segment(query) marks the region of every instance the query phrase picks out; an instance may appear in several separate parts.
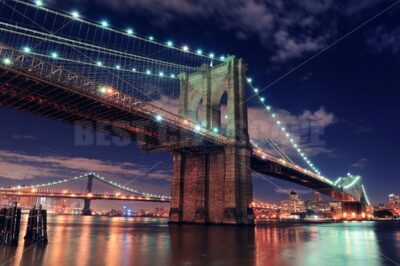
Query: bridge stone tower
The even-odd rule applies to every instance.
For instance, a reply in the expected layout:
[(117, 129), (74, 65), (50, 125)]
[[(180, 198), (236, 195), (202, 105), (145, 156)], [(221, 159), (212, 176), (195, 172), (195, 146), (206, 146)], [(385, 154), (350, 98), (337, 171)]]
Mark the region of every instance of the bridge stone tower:
[[(89, 199), (85, 199), (84, 202), (84, 207), (82, 211), (82, 215), (89, 216), (91, 215), (91, 205), (90, 207), (91, 200)], [(93, 180), (94, 176), (91, 174), (90, 173), (87, 177), (87, 187), (86, 189), (87, 193), (91, 193), (92, 192)]]
[(227, 95), (227, 106), (226, 117), (227, 121), (226, 136), (235, 140), (233, 144), (223, 147), (202, 147), (199, 143), (199, 149), (192, 150), (182, 149), (173, 151), (173, 170), (172, 197), (170, 215), (170, 222), (208, 223), (213, 224), (254, 224), (253, 212), (250, 206), (252, 199), (252, 188), (250, 163), (251, 149), (248, 133), (247, 108), (245, 101), (245, 78), (246, 66), (242, 59), (230, 56), (223, 63), (213, 67), (204, 65), (200, 71), (193, 73), (180, 75), (180, 95), (179, 114), (193, 121), (197, 121), (200, 107), (202, 111), (202, 126), (208, 129), (220, 128), (221, 122), (221, 99), (226, 91)]

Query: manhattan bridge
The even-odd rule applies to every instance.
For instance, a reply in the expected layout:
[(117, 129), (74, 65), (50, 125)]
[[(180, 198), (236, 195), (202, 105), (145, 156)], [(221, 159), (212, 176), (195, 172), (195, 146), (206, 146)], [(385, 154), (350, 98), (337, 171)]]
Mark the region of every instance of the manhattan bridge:
[[(94, 173), (61, 181), (0, 189), (0, 194), (7, 195), (41, 196), (84, 199), (86, 208), (90, 207), (90, 201), (98, 199), (171, 202), (170, 222), (184, 222), (230, 224), (254, 224), (251, 205), (253, 201), (252, 182), (252, 173), (277, 178), (301, 185), (321, 193), (350, 206), (357, 204), (365, 208), (369, 203), (361, 177), (349, 175), (335, 180), (325, 177), (307, 155), (300, 142), (280, 118), (276, 109), (269, 105), (252, 79), (247, 74), (247, 66), (244, 60), (233, 55), (219, 55), (199, 49), (193, 49), (187, 45), (176, 45), (172, 40), (158, 40), (153, 36), (137, 35), (133, 28), (119, 29), (106, 20), (91, 20), (76, 11), (62, 12), (49, 8), (44, 1), (2, 0), (0, 6), (0, 107), (48, 118), (60, 122), (85, 128), (89, 125), (96, 125), (96, 129), (106, 134), (130, 140), (137, 143), (142, 150), (148, 152), (171, 152), (173, 157), (172, 197), (140, 192), (108, 180)], [(252, 139), (249, 133), (249, 122), (247, 102), (249, 98), (256, 99), (260, 108), (270, 115), (277, 129), (287, 141), (297, 159), (291, 159), (286, 150), (282, 148), (269, 136), (269, 132), (263, 132), (267, 144)]]

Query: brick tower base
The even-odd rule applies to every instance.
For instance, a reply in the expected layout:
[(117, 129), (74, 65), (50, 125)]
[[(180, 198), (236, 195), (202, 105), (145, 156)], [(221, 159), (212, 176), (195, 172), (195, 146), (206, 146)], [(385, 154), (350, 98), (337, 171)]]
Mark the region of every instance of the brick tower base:
[(252, 189), (250, 163), (250, 157), (251, 153), (248, 148), (242, 148), (235, 146), (228, 146), (218, 151), (193, 153), (177, 152), (173, 153), (173, 167), (172, 196), (170, 215), (170, 223), (227, 224), (254, 225), (254, 217), (252, 209), (249, 207), (252, 200)]

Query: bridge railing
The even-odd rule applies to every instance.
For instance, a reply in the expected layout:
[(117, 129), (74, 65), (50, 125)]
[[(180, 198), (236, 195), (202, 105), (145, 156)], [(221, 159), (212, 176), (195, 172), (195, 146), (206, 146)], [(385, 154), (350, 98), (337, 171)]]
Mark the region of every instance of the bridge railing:
[(43, 60), (37, 57), (4, 45), (0, 44), (0, 56), (2, 59), (2, 67), (6, 66), (6, 68), (16, 70), (43, 80), (64, 88), (66, 87), (75, 92), (94, 98), (100, 102), (110, 104), (118, 108), (122, 108), (128, 111), (138, 113), (150, 119), (157, 120), (158, 116), (163, 120), (158, 122), (166, 122), (174, 126), (179, 129), (191, 131), (218, 144), (233, 144), (234, 140), (218, 134), (178, 115), (165, 110), (161, 108), (133, 97), (121, 92), (116, 88), (109, 87), (113, 92), (105, 95), (101, 92), (101, 88), (106, 88), (108, 84), (101, 84), (95, 81), (91, 80), (71, 71)]

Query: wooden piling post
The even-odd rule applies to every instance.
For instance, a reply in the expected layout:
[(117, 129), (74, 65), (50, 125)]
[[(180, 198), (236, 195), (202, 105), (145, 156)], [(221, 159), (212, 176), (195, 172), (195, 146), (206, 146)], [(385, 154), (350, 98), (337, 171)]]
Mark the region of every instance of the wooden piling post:
[(7, 210), (7, 208), (3, 207), (5, 208), (1, 208), (0, 211), (0, 243), (2, 243), (2, 230), (5, 222), (5, 218)]
[(35, 208), (35, 206), (31, 209), (29, 213), (27, 231), (26, 230), (25, 240), (29, 242), (39, 242), (43, 244), (47, 244), (48, 241), (47, 236), (47, 214), (46, 210), (42, 210), (42, 206), (40, 204), (38, 209)]
[(3, 225), (1, 229), (1, 243), (5, 245), (18, 245), (19, 234), (20, 228), (21, 213), (21, 209), (17, 207), (17, 203), (15, 202), (12, 207), (6, 209), (4, 217), (4, 220)]
[(26, 240), (30, 240), (32, 239), (33, 231), (33, 224), (34, 220), (33, 216), (35, 215), (34, 213), (36, 210), (36, 205), (33, 205), (32, 209), (29, 211), (29, 215), (28, 217), (26, 233), (24, 239)]

